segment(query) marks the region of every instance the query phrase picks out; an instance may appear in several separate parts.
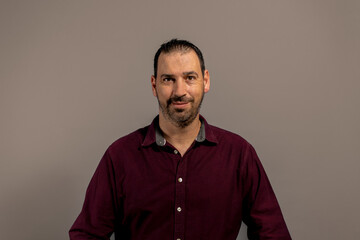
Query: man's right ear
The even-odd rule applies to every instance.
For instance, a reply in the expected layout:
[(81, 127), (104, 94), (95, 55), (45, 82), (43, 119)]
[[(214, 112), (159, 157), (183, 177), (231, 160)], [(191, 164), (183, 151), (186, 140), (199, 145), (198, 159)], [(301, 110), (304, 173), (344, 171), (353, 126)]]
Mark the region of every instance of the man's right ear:
[(156, 88), (156, 79), (154, 75), (151, 76), (151, 81), (152, 91), (154, 96), (157, 97)]

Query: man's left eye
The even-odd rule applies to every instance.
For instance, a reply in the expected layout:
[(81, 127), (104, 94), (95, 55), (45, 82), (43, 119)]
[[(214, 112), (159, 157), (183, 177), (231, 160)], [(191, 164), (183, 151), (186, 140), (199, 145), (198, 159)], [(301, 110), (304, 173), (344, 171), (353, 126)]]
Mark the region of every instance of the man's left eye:
[(192, 80), (196, 79), (195, 76), (188, 76), (187, 78), (188, 80)]

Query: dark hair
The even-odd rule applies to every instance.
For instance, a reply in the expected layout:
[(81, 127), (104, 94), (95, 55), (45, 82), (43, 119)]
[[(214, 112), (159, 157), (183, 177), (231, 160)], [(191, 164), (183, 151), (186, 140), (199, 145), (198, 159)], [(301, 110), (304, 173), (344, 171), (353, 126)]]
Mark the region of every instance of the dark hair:
[(155, 79), (157, 76), (158, 58), (162, 52), (165, 53), (169, 53), (173, 51), (185, 51), (185, 52), (191, 49), (194, 50), (197, 55), (199, 60), (202, 73), (204, 77), (205, 65), (202, 53), (199, 48), (190, 42), (185, 40), (179, 40), (175, 38), (167, 42), (162, 44), (160, 48), (157, 51), (154, 58), (154, 73)]

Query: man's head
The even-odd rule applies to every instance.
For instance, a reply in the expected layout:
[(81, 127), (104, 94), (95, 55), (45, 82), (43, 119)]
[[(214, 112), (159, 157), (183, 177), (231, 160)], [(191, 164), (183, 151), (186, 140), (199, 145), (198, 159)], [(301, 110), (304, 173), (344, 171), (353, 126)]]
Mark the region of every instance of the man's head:
[(192, 123), (198, 116), (204, 93), (209, 91), (210, 84), (210, 80), (208, 71), (204, 69), (204, 63), (200, 50), (195, 46), (187, 41), (179, 40), (174, 39), (167, 43), (163, 44), (157, 52), (155, 56), (154, 68), (155, 68), (154, 74), (151, 79), (153, 94), (157, 97), (159, 104), (159, 110), (160, 118), (177, 126), (183, 128)]
[(200, 65), (202, 74), (204, 77), (205, 65), (204, 59), (202, 53), (199, 48), (190, 42), (185, 40), (184, 40), (173, 39), (165, 43), (163, 43), (157, 51), (154, 58), (154, 74), (155, 78), (157, 77), (158, 65), (158, 60), (161, 53), (169, 53), (175, 51), (187, 52), (188, 51), (193, 50), (196, 54), (199, 60)]

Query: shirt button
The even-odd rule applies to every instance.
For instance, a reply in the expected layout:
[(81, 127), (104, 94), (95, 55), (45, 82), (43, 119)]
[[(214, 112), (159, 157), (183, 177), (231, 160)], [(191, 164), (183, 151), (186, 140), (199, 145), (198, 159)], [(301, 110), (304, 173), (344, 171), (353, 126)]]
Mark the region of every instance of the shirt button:
[(181, 212), (182, 208), (181, 210), (181, 207), (178, 207), (177, 210), (179, 212)]
[(174, 153), (174, 154), (178, 154), (178, 152), (175, 148)]
[(181, 178), (182, 177), (178, 178), (178, 182), (180, 182), (180, 183), (184, 180)]

